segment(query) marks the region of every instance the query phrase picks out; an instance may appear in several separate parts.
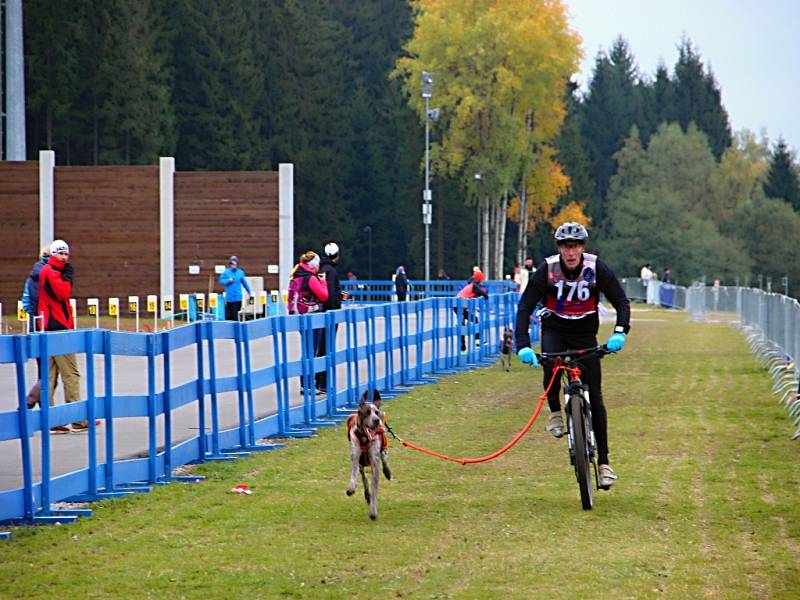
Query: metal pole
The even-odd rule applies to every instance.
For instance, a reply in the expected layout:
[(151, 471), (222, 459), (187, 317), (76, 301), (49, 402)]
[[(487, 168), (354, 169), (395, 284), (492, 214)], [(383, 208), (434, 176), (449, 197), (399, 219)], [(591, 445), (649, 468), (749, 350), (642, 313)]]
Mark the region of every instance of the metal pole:
[(477, 253), (476, 261), (476, 265), (481, 265), (481, 233), (480, 204), (480, 197), (476, 202), (476, 255)]
[(4, 3), (0, 0), (0, 160), (3, 160), (4, 154), (4, 141), (6, 125), (5, 116), (5, 107), (3, 102), (5, 85), (4, 65), (5, 55), (4, 48), (5, 28), (4, 23), (5, 23), (3, 11)]
[(24, 66), (22, 0), (6, 0), (6, 12), (5, 16), (6, 30), (6, 121), (6, 160), (22, 161), (26, 160)]
[(425, 185), (423, 211), (423, 217), (425, 225), (425, 280), (430, 282), (430, 234), (431, 212), (431, 196), (429, 186), (429, 125), (430, 121), (429, 112), (429, 99), (426, 95), (425, 100)]

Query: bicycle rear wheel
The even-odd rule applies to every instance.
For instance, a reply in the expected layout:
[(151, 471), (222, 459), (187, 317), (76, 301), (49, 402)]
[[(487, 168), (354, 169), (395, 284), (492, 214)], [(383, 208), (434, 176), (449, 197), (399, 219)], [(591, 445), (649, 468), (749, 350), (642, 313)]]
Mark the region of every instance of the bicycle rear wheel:
[(593, 504), (590, 452), (586, 419), (584, 417), (582, 392), (577, 392), (570, 399), (570, 419), (574, 445), (575, 461), (574, 466), (580, 491), (582, 508), (586, 510), (592, 510)]

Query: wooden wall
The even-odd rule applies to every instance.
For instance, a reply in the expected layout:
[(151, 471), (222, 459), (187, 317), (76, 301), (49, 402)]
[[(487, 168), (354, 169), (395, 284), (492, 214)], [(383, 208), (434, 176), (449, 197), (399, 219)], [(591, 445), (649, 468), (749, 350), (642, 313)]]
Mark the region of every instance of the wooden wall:
[[(159, 170), (157, 166), (111, 166), (94, 167), (56, 166), (54, 177), (54, 204), (55, 236), (70, 243), (75, 275), (74, 298), (78, 299), (79, 313), (85, 314), (85, 298), (101, 297), (101, 314), (107, 314), (107, 297), (119, 296), (122, 312), (127, 311), (127, 296), (138, 295), (143, 308), (148, 294), (160, 294), (160, 257)], [(237, 255), (248, 276), (264, 276), (266, 290), (278, 288), (278, 275), (267, 275), (267, 265), (279, 263), (278, 172), (175, 172), (175, 293), (207, 292), (211, 275), (214, 291), (221, 292), (213, 266), (226, 263), (230, 255)], [(25, 281), (39, 251), (39, 184), (38, 161), (24, 162), (0, 162), (0, 240), (0, 298), (6, 318), (12, 318)], [(200, 265), (200, 275), (189, 275), (188, 265)]]
[(10, 162), (0, 162), (0, 301), (3, 305), (3, 312), (7, 315), (16, 315), (16, 302), (21, 298), (23, 286), (39, 253), (39, 184), (38, 161)]
[[(236, 255), (240, 260), (240, 266), (248, 276), (263, 276), (265, 290), (278, 289), (279, 276), (267, 274), (267, 264), (278, 264), (279, 253), (278, 172), (175, 172), (175, 293), (208, 292), (209, 278), (213, 281), (213, 291), (222, 292), (223, 288), (217, 282), (219, 276), (214, 273), (214, 265), (227, 265), (229, 256)], [(199, 265), (200, 275), (189, 275), (188, 265)]]
[[(77, 299), (92, 297), (120, 297), (121, 305), (127, 308), (127, 296), (132, 295), (145, 296), (149, 293), (159, 293), (160, 232), (159, 227), (159, 169), (155, 166), (97, 166), (93, 167), (55, 166), (55, 237), (70, 243), (72, 261), (75, 271), (73, 297)], [(108, 304), (101, 301), (101, 312), (105, 314)]]

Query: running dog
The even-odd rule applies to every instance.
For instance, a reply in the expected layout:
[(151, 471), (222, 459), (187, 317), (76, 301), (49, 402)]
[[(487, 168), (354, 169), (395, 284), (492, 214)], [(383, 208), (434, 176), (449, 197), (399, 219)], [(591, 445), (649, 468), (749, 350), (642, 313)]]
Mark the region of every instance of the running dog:
[[(355, 492), (357, 470), (360, 474), (364, 487), (364, 497), (369, 506), (369, 517), (374, 521), (377, 517), (377, 509), (378, 487), (380, 476), (379, 467), (382, 467), (383, 473), (387, 480), (391, 480), (391, 472), (388, 462), (387, 450), (388, 442), (385, 425), (386, 415), (380, 410), (381, 400), (379, 392), (375, 389), (371, 402), (368, 402), (368, 390), (361, 396), (358, 412), (347, 418), (347, 434), (350, 446), (351, 464), (351, 474), (349, 486), (346, 491), (347, 495), (352, 496)], [(365, 472), (365, 467), (370, 467), (372, 476), (372, 484), (371, 491)]]

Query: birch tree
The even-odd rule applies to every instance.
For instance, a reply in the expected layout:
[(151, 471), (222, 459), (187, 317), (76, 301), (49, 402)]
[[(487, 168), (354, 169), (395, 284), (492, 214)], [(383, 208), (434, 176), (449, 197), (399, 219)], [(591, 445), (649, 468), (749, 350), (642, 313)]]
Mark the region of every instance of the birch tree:
[(397, 61), (395, 75), (401, 78), (410, 103), (423, 121), (427, 118), (421, 92), (421, 73), (425, 70), (434, 74), (433, 106), (441, 108), (441, 118), (434, 126), (434, 140), (431, 145), (431, 169), (434, 176), (457, 177), (463, 181), (468, 205), (480, 204), (483, 243), (482, 266), (488, 276), (502, 276), (504, 226), (507, 218), (508, 198), (518, 186), (524, 171), (533, 169), (538, 159), (537, 149), (555, 139), (564, 117), (563, 94), (568, 77), (576, 70), (580, 56), (578, 35), (569, 28), (565, 8), (560, 0), (416, 0), (415, 36), (405, 47), (407, 54)]

